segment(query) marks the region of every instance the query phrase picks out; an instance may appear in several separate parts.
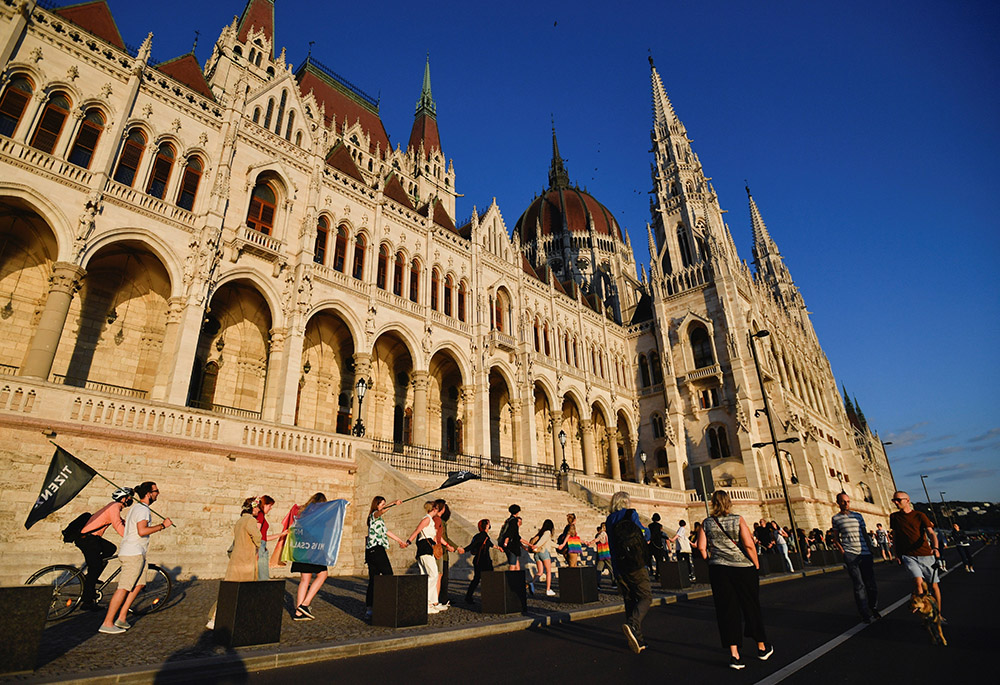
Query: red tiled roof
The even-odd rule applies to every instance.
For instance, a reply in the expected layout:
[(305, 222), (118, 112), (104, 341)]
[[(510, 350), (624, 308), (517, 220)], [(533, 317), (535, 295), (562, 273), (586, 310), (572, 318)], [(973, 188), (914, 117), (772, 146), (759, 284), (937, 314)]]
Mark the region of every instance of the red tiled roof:
[(531, 276), (540, 281), (545, 282), (538, 274), (529, 261), (526, 256), (522, 252), (522, 270), (527, 274)]
[(330, 152), (326, 159), (326, 163), (353, 178), (364, 183), (364, 179), (345, 144), (339, 141)]
[(421, 142), (423, 142), (425, 157), (429, 157), (432, 150), (435, 149), (441, 150), (440, 138), (436, 120), (432, 117), (426, 114), (421, 114), (415, 118), (409, 141), (409, 148), (415, 150), (419, 149)]
[(239, 22), (237, 38), (246, 43), (251, 26), (258, 30), (263, 30), (271, 45), (271, 55), (273, 59), (274, 39), (274, 8), (272, 0), (248, 0)]
[(417, 211), (424, 217), (431, 216), (430, 206), (433, 205), (433, 209), (432, 222), (453, 232), (458, 233), (454, 223), (441, 203), (438, 199), (434, 198)]
[(214, 96), (204, 77), (203, 72), (194, 54), (187, 54), (159, 64), (155, 66), (157, 70), (187, 86), (211, 100), (215, 100)]
[(389, 198), (408, 209), (413, 210), (415, 209), (410, 199), (395, 173), (391, 173), (387, 178), (383, 190), (383, 195)]
[(125, 51), (125, 46), (111, 12), (105, 0), (96, 0), (54, 9), (53, 12), (108, 43)]
[(515, 227), (523, 241), (536, 241), (536, 232), (545, 235), (561, 233), (564, 225), (569, 232), (588, 232), (591, 218), (593, 220), (595, 233), (602, 235), (611, 235), (623, 240), (619, 226), (609, 211), (589, 193), (575, 188), (552, 188), (534, 200), (520, 217)]
[(390, 148), (390, 141), (376, 108), (364, 101), (349, 88), (321, 70), (307, 60), (296, 75), (302, 95), (307, 95), (311, 89), (318, 102), (324, 105), (327, 125), (329, 126), (335, 115), (338, 131), (346, 121), (350, 126), (359, 121), (362, 128), (370, 137), (369, 153), (375, 155), (376, 147), (380, 147), (382, 159)]

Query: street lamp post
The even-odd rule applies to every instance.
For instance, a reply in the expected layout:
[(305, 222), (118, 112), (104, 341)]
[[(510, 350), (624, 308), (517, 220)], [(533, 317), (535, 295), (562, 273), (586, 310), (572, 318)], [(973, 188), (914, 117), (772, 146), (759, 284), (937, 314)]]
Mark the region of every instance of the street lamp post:
[(358, 398), (358, 415), (354, 426), (352, 430), (353, 435), (360, 437), (364, 436), (366, 430), (362, 418), (362, 412), (363, 400), (367, 390), (368, 384), (364, 378), (360, 378), (356, 384), (356, 390)]
[(640, 459), (643, 465), (643, 484), (649, 485), (648, 472), (646, 468), (647, 456), (644, 450), (640, 454)]
[[(771, 409), (765, 387), (756, 347), (753, 339), (767, 337), (770, 332), (764, 329), (750, 335), (750, 346), (764, 404), (764, 412), (766, 416), (771, 438), (771, 444), (774, 449), (785, 502), (789, 518), (793, 539), (798, 541), (797, 530), (791, 505), (779, 452), (779, 442), (776, 437), (773, 422)], [(797, 442), (798, 438), (789, 438), (781, 442)], [(803, 550), (798, 550), (801, 555)]]
[(934, 524), (937, 529), (938, 525), (937, 517), (934, 511), (933, 503), (930, 499), (926, 484), (927, 475), (920, 475), (920, 477), (925, 493), (926, 500), (928, 504), (930, 514)]
[(941, 505), (941, 516), (944, 517), (949, 526), (951, 525), (951, 517), (947, 513), (945, 506), (945, 501), (944, 496), (946, 493), (946, 491), (940, 491)]
[(561, 430), (558, 434), (558, 438), (562, 451), (562, 462), (560, 468), (561, 472), (565, 474), (569, 472), (569, 467), (566, 461), (565, 452), (565, 447), (567, 440), (567, 435), (565, 430)]

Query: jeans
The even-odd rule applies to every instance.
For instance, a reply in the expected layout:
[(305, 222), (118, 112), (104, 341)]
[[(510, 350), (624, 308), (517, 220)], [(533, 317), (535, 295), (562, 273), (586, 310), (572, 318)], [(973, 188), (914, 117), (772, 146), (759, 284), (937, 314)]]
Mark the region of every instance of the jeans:
[(269, 580), (269, 554), (266, 541), (262, 541), (258, 550), (258, 571), (257, 580)]
[(649, 576), (645, 568), (640, 568), (629, 573), (624, 573), (617, 576), (618, 585), (624, 601), (626, 616), (626, 621), (639, 643), (644, 644), (641, 625), (651, 605), (652, 597)]
[(846, 568), (853, 585), (855, 599), (858, 610), (862, 618), (867, 620), (872, 617), (873, 612), (877, 610), (878, 590), (874, 574), (873, 556), (869, 554), (863, 555), (845, 554), (844, 558)]
[(90, 534), (82, 535), (76, 546), (83, 552), (87, 567), (87, 571), (84, 581), (82, 596), (82, 602), (92, 602), (96, 600), (96, 585), (107, 563), (107, 559), (115, 555), (116, 549), (115, 545), (99, 536)]

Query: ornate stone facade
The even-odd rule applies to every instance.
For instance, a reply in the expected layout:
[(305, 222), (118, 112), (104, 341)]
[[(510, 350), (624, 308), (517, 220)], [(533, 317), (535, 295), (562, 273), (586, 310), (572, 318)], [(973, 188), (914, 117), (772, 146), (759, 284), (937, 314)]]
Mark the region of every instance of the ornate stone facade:
[[(6, 305), (0, 323), (0, 418), (34, 428), (58, 425), (87, 449), (106, 444), (168, 444), (174, 462), (185, 448), (224, 471), (223, 453), (253, 458), (259, 470), (332, 466), (323, 479), (349, 493), (354, 479), (352, 450), (369, 448), (372, 436), (427, 448), (439, 457), (461, 453), (552, 470), (565, 462), (580, 482), (647, 480), (693, 508), (694, 466), (708, 466), (717, 487), (730, 487), (751, 514), (784, 520), (778, 473), (768, 433), (761, 392), (768, 392), (779, 439), (798, 438), (780, 451), (801, 526), (825, 525), (834, 494), (843, 488), (868, 504), (865, 514), (884, 516), (893, 487), (882, 447), (866, 429), (855, 436), (802, 299), (751, 197), (755, 269), (740, 260), (717, 200), (653, 67), (653, 186), (649, 272), (638, 273), (628, 234), (592, 196), (572, 187), (554, 141), (550, 190), (525, 212), (512, 232), (495, 202), (456, 222), (456, 171), (441, 149), (428, 65), (407, 149), (391, 145), (374, 100), (310, 57), (294, 71), (273, 45), (273, 6), (269, 0), (252, 0), (220, 37), (204, 66), (189, 55), (150, 65), (151, 35), (135, 53), (126, 49), (103, 2), (51, 11), (29, 1), (0, 0), (0, 237), (0, 296)], [(764, 388), (754, 369), (749, 333), (765, 329), (771, 334), (757, 340)], [(359, 416), (358, 379), (369, 389), (360, 409), (366, 438), (348, 435)], [(45, 444), (36, 438), (21, 443), (44, 461)]]

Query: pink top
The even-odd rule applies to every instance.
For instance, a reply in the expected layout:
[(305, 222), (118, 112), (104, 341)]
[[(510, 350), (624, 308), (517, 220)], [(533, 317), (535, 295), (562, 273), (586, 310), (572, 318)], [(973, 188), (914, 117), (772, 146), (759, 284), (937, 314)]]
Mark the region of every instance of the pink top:
[(121, 517), (122, 504), (119, 502), (111, 502), (100, 510), (90, 518), (81, 530), (82, 534), (92, 534), (98, 536), (102, 536), (110, 524), (120, 535), (124, 535), (125, 528), (124, 523)]

